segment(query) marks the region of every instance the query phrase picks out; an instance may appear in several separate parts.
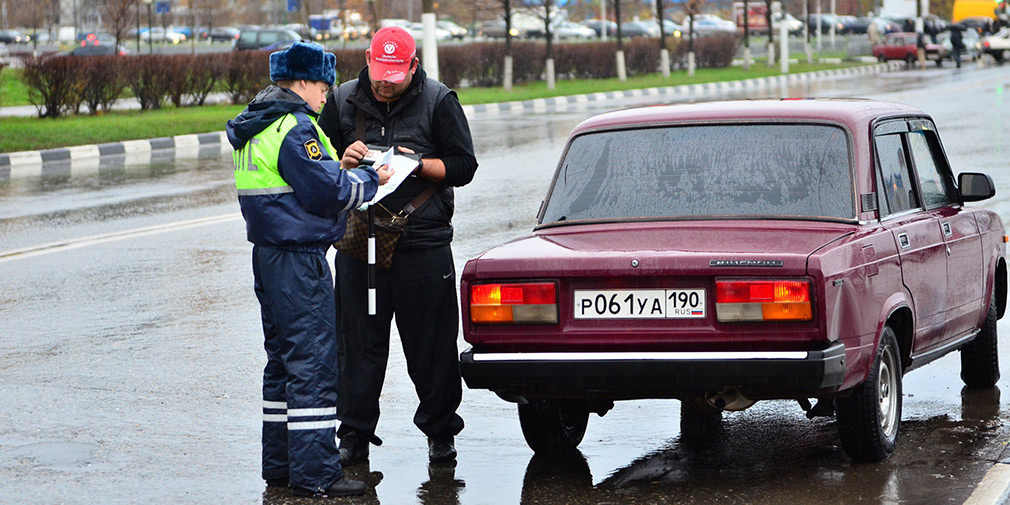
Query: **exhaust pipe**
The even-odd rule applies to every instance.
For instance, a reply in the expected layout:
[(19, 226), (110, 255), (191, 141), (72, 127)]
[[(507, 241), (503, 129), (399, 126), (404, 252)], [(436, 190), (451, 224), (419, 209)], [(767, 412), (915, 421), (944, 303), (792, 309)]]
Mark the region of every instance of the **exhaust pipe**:
[(755, 401), (748, 398), (741, 393), (737, 387), (733, 386), (727, 386), (717, 393), (705, 393), (705, 400), (708, 405), (719, 410), (734, 411), (742, 411), (754, 405)]

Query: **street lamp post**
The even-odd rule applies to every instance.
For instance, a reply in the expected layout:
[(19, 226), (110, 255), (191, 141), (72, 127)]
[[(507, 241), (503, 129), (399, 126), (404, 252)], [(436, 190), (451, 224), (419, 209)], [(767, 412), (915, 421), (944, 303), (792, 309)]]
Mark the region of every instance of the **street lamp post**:
[(152, 18), (151, 7), (154, 0), (143, 0), (147, 7), (148, 27), (148, 38), (149, 54), (153, 54), (153, 43), (152, 22)]

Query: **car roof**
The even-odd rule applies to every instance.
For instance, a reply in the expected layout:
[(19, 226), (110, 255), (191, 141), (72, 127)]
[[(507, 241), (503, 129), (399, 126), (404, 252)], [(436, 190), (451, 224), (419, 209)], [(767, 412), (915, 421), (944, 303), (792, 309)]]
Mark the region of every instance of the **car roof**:
[(705, 123), (731, 121), (772, 120), (829, 121), (842, 123), (851, 126), (864, 125), (876, 118), (900, 115), (925, 115), (920, 109), (895, 102), (853, 98), (840, 99), (789, 99), (775, 100), (771, 99), (692, 103), (634, 108), (602, 114), (585, 120), (573, 129), (572, 136), (591, 130), (627, 127), (645, 127), (667, 123)]

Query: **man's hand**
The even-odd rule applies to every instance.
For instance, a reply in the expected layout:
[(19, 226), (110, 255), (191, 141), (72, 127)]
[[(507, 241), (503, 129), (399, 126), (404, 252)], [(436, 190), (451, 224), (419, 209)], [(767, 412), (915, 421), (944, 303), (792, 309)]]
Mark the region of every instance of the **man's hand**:
[(342, 169), (352, 169), (358, 167), (362, 158), (367, 154), (368, 150), (367, 146), (363, 142), (359, 140), (348, 146), (340, 160)]
[(379, 166), (376, 170), (379, 176), (379, 186), (384, 185), (390, 179), (394, 172), (393, 168), (386, 164)]

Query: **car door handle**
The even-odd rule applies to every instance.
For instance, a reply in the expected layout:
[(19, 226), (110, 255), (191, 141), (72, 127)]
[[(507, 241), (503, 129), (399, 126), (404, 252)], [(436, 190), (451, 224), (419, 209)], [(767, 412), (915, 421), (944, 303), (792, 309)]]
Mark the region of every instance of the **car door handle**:
[(948, 245), (948, 247), (946, 247), (946, 252), (948, 256), (951, 255), (951, 250)]

